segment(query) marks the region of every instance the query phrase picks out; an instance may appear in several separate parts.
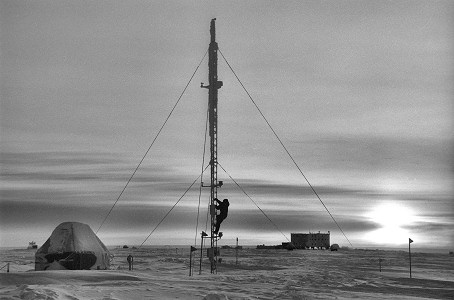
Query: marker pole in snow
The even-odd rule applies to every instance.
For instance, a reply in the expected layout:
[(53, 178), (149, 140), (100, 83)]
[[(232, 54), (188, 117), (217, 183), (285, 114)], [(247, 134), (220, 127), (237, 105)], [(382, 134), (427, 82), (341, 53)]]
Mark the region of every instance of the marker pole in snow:
[(193, 261), (192, 257), (192, 253), (198, 249), (192, 246), (190, 248), (190, 261), (189, 272), (189, 276), (192, 276), (193, 272), (192, 271), (193, 266), (192, 261)]
[(412, 278), (412, 274), (411, 261), (411, 249), (410, 245), (413, 241), (410, 237), (409, 239), (409, 264), (410, 278)]
[(189, 272), (189, 276), (193, 275), (192, 274), (192, 251), (190, 251), (190, 257)]
[(203, 253), (204, 237), (204, 233), (206, 236), (206, 233), (204, 232), (202, 232), (201, 237), (200, 255), (200, 262), (199, 271), (199, 275), (201, 275), (202, 271), (202, 265)]
[(236, 265), (238, 265), (238, 236), (236, 239)]

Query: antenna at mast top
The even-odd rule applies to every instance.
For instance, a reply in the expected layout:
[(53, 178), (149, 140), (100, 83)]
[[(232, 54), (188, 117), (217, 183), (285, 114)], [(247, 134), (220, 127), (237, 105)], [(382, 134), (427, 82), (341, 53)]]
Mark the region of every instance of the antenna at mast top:
[(215, 42), (215, 22), (216, 18), (213, 18), (211, 21), (210, 26), (211, 42)]

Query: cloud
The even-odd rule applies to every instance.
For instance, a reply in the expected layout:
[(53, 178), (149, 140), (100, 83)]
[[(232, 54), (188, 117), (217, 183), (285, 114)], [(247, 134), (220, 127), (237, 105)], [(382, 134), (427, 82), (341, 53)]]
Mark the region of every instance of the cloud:
[[(321, 212), (310, 212), (299, 209), (291, 211), (265, 211), (266, 216), (258, 210), (237, 211), (233, 211), (226, 220), (223, 226), (235, 230), (247, 230), (251, 232), (258, 232), (263, 231), (267, 232), (280, 230), (287, 233), (292, 232), (340, 231), (328, 214)], [(342, 217), (335, 220), (340, 224), (342, 229), (348, 234), (348, 232), (354, 232), (366, 230), (372, 230), (378, 228), (376, 224), (366, 219), (355, 216), (355, 218), (349, 217), (348, 218)]]
[[(129, 158), (122, 157), (116, 154), (105, 152), (56, 151), (52, 152), (1, 152), (1, 162), (4, 167), (1, 174), (2, 178), (5, 182), (40, 182), (44, 184), (46, 181), (53, 182), (62, 182), (66, 181), (83, 182), (125, 182), (132, 174), (139, 161), (134, 162)], [(133, 179), (134, 182), (164, 182), (174, 180), (179, 177), (171, 167), (155, 164), (151, 165), (145, 161)]]

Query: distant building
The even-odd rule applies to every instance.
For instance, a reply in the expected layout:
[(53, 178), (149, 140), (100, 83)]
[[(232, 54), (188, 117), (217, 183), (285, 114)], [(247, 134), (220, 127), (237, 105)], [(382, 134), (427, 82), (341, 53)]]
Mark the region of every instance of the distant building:
[(257, 245), (256, 249), (267, 249), (265, 250), (274, 249), (283, 249), (283, 246), (281, 245), (267, 245), (263, 244), (261, 245)]
[(282, 242), (282, 244), (280, 245), (267, 245), (263, 244), (261, 245), (257, 245), (256, 249), (268, 249), (266, 250), (273, 249), (281, 250), (282, 249), (293, 250), (294, 248), (291, 243), (287, 242)]
[(330, 249), (330, 232), (327, 233), (291, 233), (291, 242), (295, 248), (300, 249), (306, 249), (310, 248), (315, 249)]

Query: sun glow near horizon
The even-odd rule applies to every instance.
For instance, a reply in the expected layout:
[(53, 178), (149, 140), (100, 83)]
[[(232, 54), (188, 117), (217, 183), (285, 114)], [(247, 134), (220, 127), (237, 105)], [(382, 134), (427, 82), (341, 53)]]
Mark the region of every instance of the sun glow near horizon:
[(411, 232), (407, 228), (415, 222), (417, 218), (415, 212), (410, 208), (401, 204), (393, 202), (386, 202), (374, 207), (371, 212), (366, 215), (369, 219), (378, 224), (380, 228), (366, 234), (366, 239), (374, 243), (383, 244), (389, 244), (398, 245), (407, 243), (409, 236), (410, 238)]

